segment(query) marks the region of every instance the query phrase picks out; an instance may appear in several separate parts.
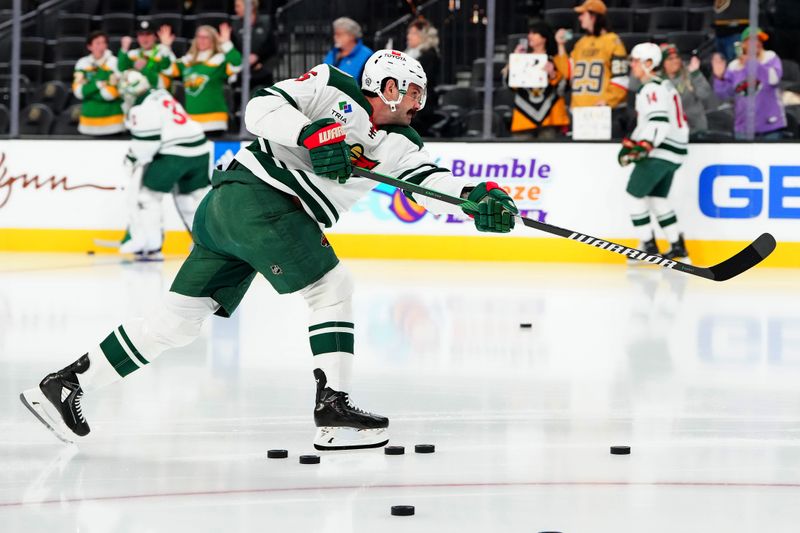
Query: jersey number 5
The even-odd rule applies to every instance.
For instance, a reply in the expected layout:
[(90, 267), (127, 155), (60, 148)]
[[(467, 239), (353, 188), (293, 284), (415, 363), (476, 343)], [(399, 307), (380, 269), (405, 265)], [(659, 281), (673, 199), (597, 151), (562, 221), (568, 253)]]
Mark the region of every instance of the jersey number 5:
[(312, 70), (297, 78), (296, 80), (301, 82), (307, 80), (313, 76), (317, 76), (317, 72), (316, 72)]
[(172, 99), (173, 100), (164, 100), (163, 103), (164, 107), (171, 110), (173, 117), (173, 122), (179, 125), (185, 124), (187, 122), (188, 118), (184, 111), (180, 108), (176, 100)]

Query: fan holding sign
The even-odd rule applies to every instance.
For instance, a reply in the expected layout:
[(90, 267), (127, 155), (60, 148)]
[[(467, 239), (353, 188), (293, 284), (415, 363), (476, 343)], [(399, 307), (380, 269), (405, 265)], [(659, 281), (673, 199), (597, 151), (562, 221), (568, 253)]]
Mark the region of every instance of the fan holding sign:
[(530, 27), (527, 37), (527, 43), (521, 43), (509, 57), (508, 74), (508, 86), (515, 91), (511, 127), (511, 132), (517, 136), (523, 135), (541, 138), (553, 138), (565, 131), (570, 124), (564, 97), (567, 82), (568, 62), (560, 58), (553, 58), (555, 50), (555, 41), (551, 30), (545, 23), (537, 23)]

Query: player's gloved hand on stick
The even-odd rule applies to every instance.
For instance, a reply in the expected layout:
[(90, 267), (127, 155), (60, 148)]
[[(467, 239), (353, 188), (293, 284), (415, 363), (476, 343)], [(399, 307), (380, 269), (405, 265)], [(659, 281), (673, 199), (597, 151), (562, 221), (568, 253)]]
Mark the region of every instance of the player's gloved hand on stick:
[(345, 183), (350, 176), (352, 171), (349, 147), (345, 141), (345, 134), (342, 125), (331, 119), (325, 118), (313, 122), (303, 129), (299, 137), (299, 143), (310, 151), (310, 158), (315, 174), (332, 179), (338, 179), (339, 183)]
[(518, 214), (518, 209), (509, 195), (494, 182), (483, 182), (475, 187), (470, 193), (467, 199), (471, 204), (462, 206), (462, 210), (468, 215), (474, 219), (476, 228), (482, 232), (508, 233), (513, 229), (515, 222), (514, 215)]
[(648, 156), (649, 152), (653, 149), (653, 145), (646, 141), (634, 141), (625, 137), (622, 142), (622, 147), (618, 155), (619, 164), (623, 167), (633, 162), (640, 161)]

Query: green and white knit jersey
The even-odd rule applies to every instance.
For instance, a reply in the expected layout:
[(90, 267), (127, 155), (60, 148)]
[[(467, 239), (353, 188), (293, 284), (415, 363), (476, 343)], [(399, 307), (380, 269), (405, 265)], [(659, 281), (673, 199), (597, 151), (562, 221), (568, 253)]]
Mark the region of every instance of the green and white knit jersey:
[(679, 164), (684, 161), (688, 152), (689, 128), (682, 108), (680, 95), (670, 81), (655, 77), (643, 85), (636, 94), (637, 125), (631, 137), (634, 141), (648, 141), (655, 147), (648, 156)]
[[(319, 65), (299, 78), (282, 81), (269, 88), (258, 91), (248, 105), (244, 120), (249, 130), (260, 138), (236, 153), (235, 160), (268, 184), (298, 199), (307, 213), (323, 227), (330, 227), (360, 199), (377, 185), (374, 181), (353, 176), (344, 184), (314, 174), (307, 149), (297, 144), (300, 131), (312, 121), (330, 117), (343, 125), (354, 165), (436, 189), (457, 196), (469, 182), (453, 177), (448, 169), (438, 167), (425, 149), (421, 137), (409, 126), (395, 126), (378, 129), (371, 123), (372, 108), (352, 77), (329, 65)], [(425, 207), (439, 213), (460, 212), (457, 208), (426, 198), (411, 198)]]
[(124, 116), (122, 110), (122, 101), (116, 85), (119, 75), (117, 60), (109, 50), (99, 60), (91, 55), (81, 58), (76, 64), (73, 77), (72, 91), (75, 97), (82, 101), (81, 112), (78, 129), (82, 133), (89, 135), (104, 135), (118, 133), (124, 131)]
[(194, 157), (209, 154), (211, 147), (200, 125), (193, 121), (181, 106), (167, 90), (150, 90), (136, 101), (128, 113), (126, 124), (132, 135), (130, 152), (137, 164), (143, 165), (149, 163), (157, 153), (187, 157)]
[(149, 50), (144, 50), (140, 48), (133, 49), (126, 52), (120, 50), (117, 57), (119, 71), (122, 72), (134, 68), (135, 63), (141, 59), (146, 59), (146, 64), (140, 71), (147, 79), (152, 88), (167, 89), (170, 87), (171, 77), (173, 73), (174, 56), (170, 48), (162, 44), (158, 44)]
[(227, 42), (222, 45), (223, 53), (215, 53), (211, 51), (199, 52), (196, 57), (186, 55), (176, 62), (173, 71), (173, 75), (182, 77), (184, 85), (186, 110), (195, 121), (199, 122), (205, 131), (220, 130), (227, 129), (227, 124), (229, 111), (224, 94), (224, 87), (230, 77), (238, 73), (241, 69), (241, 53), (236, 50), (231, 42)]

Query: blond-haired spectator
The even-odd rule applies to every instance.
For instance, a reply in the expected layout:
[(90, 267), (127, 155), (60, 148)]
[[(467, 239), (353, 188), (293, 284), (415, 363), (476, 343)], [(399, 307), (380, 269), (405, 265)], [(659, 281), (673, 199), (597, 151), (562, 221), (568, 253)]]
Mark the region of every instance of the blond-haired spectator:
[(185, 108), (191, 118), (201, 124), (205, 132), (214, 132), (227, 131), (228, 125), (229, 109), (224, 96), (224, 86), (230, 78), (240, 71), (241, 53), (236, 49), (231, 41), (231, 25), (222, 23), (218, 32), (214, 27), (206, 25), (198, 27), (189, 50), (183, 57), (176, 61), (174, 75), (182, 78), (185, 91)]

